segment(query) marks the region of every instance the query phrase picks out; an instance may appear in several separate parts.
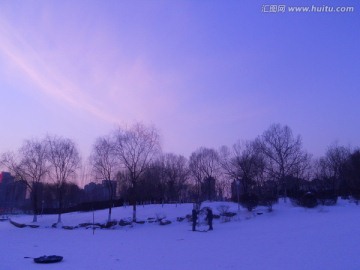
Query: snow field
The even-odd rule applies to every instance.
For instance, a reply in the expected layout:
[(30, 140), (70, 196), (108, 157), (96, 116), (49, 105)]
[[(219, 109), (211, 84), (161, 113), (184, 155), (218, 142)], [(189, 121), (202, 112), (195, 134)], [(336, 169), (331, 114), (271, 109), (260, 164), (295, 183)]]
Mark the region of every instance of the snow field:
[[(176, 218), (191, 213), (192, 204), (174, 205), (148, 205), (138, 207), (138, 219), (145, 220), (158, 214), (166, 215), (166, 219), (171, 220), (173, 224), (161, 226), (156, 223), (136, 224), (132, 227), (117, 227), (113, 229), (92, 230), (81, 228), (73, 230), (55, 229), (50, 227), (57, 219), (56, 215), (42, 216), (37, 224), (41, 228), (16, 228), (8, 222), (0, 222), (0, 269), (8, 270), (29, 269), (65, 269), (70, 270), (88, 269), (164, 270), (203, 269), (325, 269), (360, 269), (359, 245), (360, 241), (360, 222), (359, 207), (347, 201), (340, 201), (336, 206), (307, 209), (292, 206), (289, 201), (274, 205), (274, 211), (270, 213), (260, 207), (252, 214), (243, 209), (229, 222), (225, 223), (214, 219), (214, 231), (203, 233), (191, 231), (191, 225), (188, 221), (177, 222)], [(80, 213), (63, 214), (63, 225), (73, 226), (86, 222), (92, 222), (92, 212)], [(50, 265), (39, 265), (24, 256), (37, 257), (44, 255), (64, 255), (63, 262)], [(113, 210), (113, 219), (118, 219), (131, 217), (132, 207), (120, 207)], [(230, 211), (237, 211), (237, 204), (217, 202), (215, 203), (205, 203), (201, 206), (210, 206), (217, 214), (217, 205), (230, 204)], [(95, 222), (105, 222), (107, 218), (107, 210), (95, 211)], [(25, 215), (12, 217), (15, 221), (30, 224), (32, 216)], [(264, 214), (256, 215), (257, 211)]]

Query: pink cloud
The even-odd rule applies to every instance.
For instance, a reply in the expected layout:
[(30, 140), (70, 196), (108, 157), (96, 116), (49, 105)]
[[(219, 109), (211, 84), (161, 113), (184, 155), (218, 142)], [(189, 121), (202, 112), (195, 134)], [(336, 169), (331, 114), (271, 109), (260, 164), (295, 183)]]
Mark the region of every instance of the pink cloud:
[(14, 67), (20, 77), (24, 78), (26, 82), (34, 85), (36, 90), (43, 94), (71, 107), (85, 111), (102, 120), (109, 122), (116, 122), (116, 119), (101, 110), (89, 101), (89, 99), (81, 88), (80, 84), (67, 78), (65, 74), (49, 61), (49, 56), (33, 48), (29, 42), (24, 38), (13, 28), (4, 21), (0, 21), (1, 28), (0, 31), (0, 53), (4, 56), (7, 61), (8, 66)]

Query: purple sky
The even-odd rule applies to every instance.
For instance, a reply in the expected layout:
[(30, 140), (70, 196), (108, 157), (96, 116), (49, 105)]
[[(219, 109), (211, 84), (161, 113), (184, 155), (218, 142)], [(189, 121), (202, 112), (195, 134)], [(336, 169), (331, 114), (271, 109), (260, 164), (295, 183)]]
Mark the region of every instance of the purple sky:
[[(129, 1), (121, 0), (107, 1), (30, 1), (2, 0), (0, 4), (0, 81), (1, 115), (0, 152), (17, 149), (25, 139), (43, 136), (48, 133), (73, 138), (86, 158), (96, 137), (107, 134), (119, 125), (130, 125), (136, 121), (154, 125), (160, 130), (164, 151), (187, 155), (201, 146), (217, 148), (222, 145), (231, 145), (239, 139), (253, 139), (274, 123), (288, 124), (296, 135), (301, 133), (305, 148), (316, 156), (324, 154), (327, 147), (336, 141), (340, 144), (360, 147), (360, 3), (354, 0), (320, 1), (275, 0), (197, 1)], [(351, 13), (265, 13), (260, 11), (264, 4), (353, 6), (356, 10)]]

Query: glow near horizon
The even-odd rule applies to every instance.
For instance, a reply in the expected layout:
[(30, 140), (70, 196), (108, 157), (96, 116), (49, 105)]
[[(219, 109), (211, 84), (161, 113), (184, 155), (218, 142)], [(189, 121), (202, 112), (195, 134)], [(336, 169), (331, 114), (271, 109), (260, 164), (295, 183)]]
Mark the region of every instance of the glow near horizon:
[[(360, 45), (359, 30), (351, 28), (352, 22), (360, 22), (358, 14), (326, 15), (277, 15), (270, 17), (260, 12), (260, 7), (247, 1), (242, 5), (232, 1), (227, 8), (218, 1), (209, 1), (208, 4), (178, 1), (171, 4), (162, 1), (114, 2), (110, 1), (103, 5), (97, 1), (79, 1), (75, 4), (52, 2), (24, 3), (15, 1), (0, 3), (0, 74), (1, 100), (15, 100), (18, 95), (25, 99), (20, 111), (12, 111), (11, 119), (5, 120), (5, 125), (12, 127), (1, 135), (2, 151), (8, 146), (18, 147), (24, 139), (49, 132), (73, 138), (80, 144), (83, 152), (89, 151), (97, 136), (105, 135), (118, 124), (130, 124), (137, 120), (156, 125), (162, 134), (165, 151), (172, 151), (188, 155), (198, 147), (205, 146), (216, 148), (224, 144), (231, 145), (238, 139), (253, 139), (273, 123), (289, 124), (295, 134), (302, 134), (306, 149), (320, 155), (330, 143), (338, 139), (340, 143), (360, 146), (360, 128), (355, 124), (358, 119), (359, 79), (356, 75), (360, 67), (359, 54), (355, 54)], [(13, 120), (36, 122), (36, 126), (21, 130)], [(337, 35), (320, 32), (329, 24)], [(9, 113), (10, 104), (3, 104), (1, 114)], [(258, 24), (244, 25), (252, 20)], [(351, 121), (345, 124), (345, 115)], [(348, 55), (341, 53), (346, 47)], [(35, 107), (37, 112), (31, 115)]]

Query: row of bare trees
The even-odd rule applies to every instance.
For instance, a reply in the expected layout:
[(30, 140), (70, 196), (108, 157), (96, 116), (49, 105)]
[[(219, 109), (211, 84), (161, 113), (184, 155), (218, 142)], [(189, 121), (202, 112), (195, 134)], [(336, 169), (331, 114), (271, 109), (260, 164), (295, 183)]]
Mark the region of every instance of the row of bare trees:
[[(119, 128), (104, 136), (97, 138), (93, 146), (89, 160), (93, 178), (103, 182), (108, 189), (109, 221), (111, 221), (112, 208), (116, 195), (114, 181), (118, 181), (121, 188), (120, 194), (132, 203), (133, 209), (133, 220), (136, 221), (136, 208), (138, 200), (144, 200), (154, 197), (163, 201), (179, 201), (186, 198), (198, 202), (202, 200), (227, 197), (234, 194), (234, 184), (237, 184), (237, 195), (239, 200), (239, 189), (245, 201), (256, 196), (270, 204), (280, 196), (292, 196), (294, 192), (310, 190), (323, 191), (337, 195), (356, 193), (360, 191), (359, 160), (359, 150), (352, 150), (346, 147), (334, 145), (329, 148), (324, 157), (313, 159), (311, 155), (303, 149), (301, 137), (293, 134), (289, 127), (278, 124), (273, 124), (259, 136), (251, 141), (238, 141), (232, 147), (222, 146), (219, 150), (201, 147), (194, 151), (187, 160), (184, 156), (161, 152), (159, 134), (155, 128), (146, 126), (139, 122), (129, 127)], [(76, 173), (80, 166), (80, 156), (74, 142), (69, 139), (55, 136), (48, 136), (42, 140), (26, 140), (17, 153), (3, 153), (1, 162), (17, 179), (26, 181), (31, 194), (35, 222), (38, 211), (38, 187), (41, 182), (52, 182), (56, 187), (59, 212), (58, 222), (61, 222), (65, 183), (75, 179)]]
[(137, 122), (136, 124), (128, 128), (118, 129), (109, 135), (104, 136), (97, 139), (94, 145), (90, 160), (95, 176), (99, 179), (107, 180), (109, 191), (109, 214), (108, 219), (111, 220), (111, 210), (113, 202), (113, 185), (110, 183), (115, 179), (118, 172), (123, 172), (130, 185), (131, 198), (133, 207), (133, 220), (136, 220), (136, 201), (138, 186), (141, 177), (152, 162), (161, 151), (158, 132), (152, 127), (147, 127)]
[[(136, 201), (144, 195), (141, 193), (156, 194), (163, 199), (169, 198), (178, 199), (181, 191), (187, 192), (187, 198), (191, 198), (198, 202), (205, 199), (214, 199), (229, 194), (230, 182), (235, 181), (241, 185), (241, 194), (244, 199), (253, 196), (261, 197), (269, 204), (281, 195), (285, 198), (288, 196), (288, 189), (291, 188), (293, 193), (295, 183), (298, 190), (304, 181), (310, 181), (313, 174), (314, 166), (311, 155), (304, 150), (300, 135), (294, 136), (289, 127), (274, 124), (261, 135), (252, 141), (238, 142), (231, 147), (223, 146), (218, 150), (202, 147), (193, 152), (188, 160), (184, 157), (171, 154), (162, 154), (158, 142), (158, 137), (155, 130), (151, 130), (152, 136), (144, 135), (144, 131), (151, 131), (140, 124), (126, 130), (117, 130), (111, 136), (100, 138), (97, 142), (107, 140), (112, 147), (115, 158), (112, 165), (122, 167), (123, 179), (128, 179), (130, 186), (128, 193), (134, 208), (134, 221), (136, 217)], [(99, 154), (93, 154), (92, 164), (97, 164), (100, 158)], [(127, 134), (126, 140), (122, 139), (121, 134)], [(155, 147), (151, 147), (154, 141), (157, 142)], [(111, 209), (109, 209), (109, 219), (111, 215)], [(151, 156), (146, 149), (151, 150)], [(96, 144), (94, 149), (99, 149)], [(143, 153), (143, 157), (137, 153)], [(102, 179), (105, 175), (100, 174)]]
[(61, 223), (61, 218), (64, 195), (64, 190), (68, 181), (74, 180), (76, 172), (80, 165), (80, 155), (73, 141), (65, 138), (54, 136), (48, 136), (41, 140), (34, 139), (25, 141), (21, 148), (16, 152), (8, 152), (3, 154), (1, 160), (2, 165), (6, 167), (18, 180), (24, 181), (27, 185), (31, 195), (31, 200), (34, 214), (33, 221), (36, 222), (39, 211), (39, 200), (41, 184), (46, 180), (50, 180), (56, 188), (58, 207), (58, 223)]
[(353, 196), (356, 200), (360, 199), (360, 150), (358, 149), (353, 150), (349, 147), (340, 146), (336, 144), (329, 147), (324, 157), (322, 157), (315, 161), (314, 168), (314, 177), (313, 181), (319, 190), (322, 190), (325, 195), (334, 197), (335, 198), (339, 196)]
[(300, 136), (294, 136), (291, 130), (288, 126), (282, 126), (278, 124), (274, 124), (261, 135), (252, 141), (237, 141), (231, 148), (224, 146), (219, 150), (220, 156), (221, 166), (224, 172), (230, 179), (234, 179), (236, 184), (241, 186), (241, 188), (237, 187), (237, 193), (241, 192), (241, 196), (245, 203), (255, 198), (264, 200), (264, 203), (270, 206), (279, 196), (281, 192), (285, 199), (287, 197), (288, 181), (289, 178), (300, 178), (304, 179), (310, 171), (311, 166), (311, 155), (306, 152), (303, 148)]

